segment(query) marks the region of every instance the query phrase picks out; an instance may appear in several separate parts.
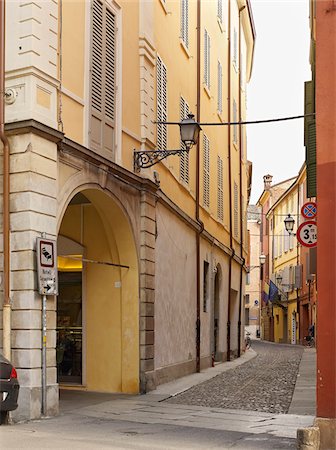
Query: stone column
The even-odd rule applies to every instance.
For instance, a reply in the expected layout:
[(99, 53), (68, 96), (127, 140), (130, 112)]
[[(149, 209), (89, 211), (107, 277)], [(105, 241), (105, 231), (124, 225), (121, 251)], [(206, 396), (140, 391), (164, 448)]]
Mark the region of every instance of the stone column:
[(140, 388), (141, 392), (145, 392), (155, 389), (156, 386), (154, 372), (154, 336), (155, 334), (154, 321), (155, 283), (155, 250), (156, 228), (155, 203), (155, 196), (146, 192), (141, 192), (141, 226), (140, 231), (141, 235), (140, 244)]
[[(41, 417), (41, 363), (42, 359), (41, 330), (41, 297), (37, 291), (36, 260), (36, 239), (44, 231), (48, 238), (56, 239), (56, 210), (57, 144), (30, 133), (20, 135), (10, 137), (11, 150), (10, 209), (11, 245), (11, 277), (12, 329), (11, 339), (12, 353), (12, 360), (17, 370), (20, 384), (19, 407), (12, 415), (14, 420), (31, 419)], [(47, 411), (48, 415), (56, 414), (58, 410), (58, 388), (56, 376), (56, 298), (48, 296), (47, 305)]]

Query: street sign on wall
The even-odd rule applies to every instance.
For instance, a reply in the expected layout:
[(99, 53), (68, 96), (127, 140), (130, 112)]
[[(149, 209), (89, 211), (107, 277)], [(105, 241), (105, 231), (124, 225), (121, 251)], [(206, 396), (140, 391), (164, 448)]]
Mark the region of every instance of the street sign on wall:
[(57, 252), (56, 241), (44, 238), (37, 238), (36, 244), (37, 256), (37, 267), (38, 285), (39, 293), (42, 295), (58, 295), (58, 284), (57, 261)]
[(317, 225), (315, 221), (310, 220), (303, 223), (299, 226), (296, 235), (298, 240), (303, 246), (312, 248), (316, 246), (317, 244)]
[(307, 202), (302, 206), (301, 211), (302, 216), (306, 219), (313, 219), (316, 217), (317, 213), (317, 204), (314, 202)]

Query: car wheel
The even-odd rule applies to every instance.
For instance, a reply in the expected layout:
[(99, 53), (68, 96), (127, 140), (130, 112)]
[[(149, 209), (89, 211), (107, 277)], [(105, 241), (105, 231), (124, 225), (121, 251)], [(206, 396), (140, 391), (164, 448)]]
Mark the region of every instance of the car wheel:
[(5, 424), (8, 422), (8, 411), (0, 411), (0, 425)]

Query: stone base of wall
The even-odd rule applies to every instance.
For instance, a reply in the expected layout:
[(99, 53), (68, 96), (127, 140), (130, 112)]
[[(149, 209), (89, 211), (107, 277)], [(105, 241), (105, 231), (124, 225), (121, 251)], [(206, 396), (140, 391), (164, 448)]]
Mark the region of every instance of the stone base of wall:
[(330, 450), (336, 448), (336, 418), (327, 419), (329, 418), (315, 418), (314, 426), (319, 428), (320, 434), (320, 443), (319, 450)]
[[(196, 372), (196, 361), (194, 360), (184, 362), (155, 370), (156, 371), (146, 372), (146, 392), (148, 392), (156, 389), (156, 387), (160, 385), (180, 378), (194, 373)], [(211, 356), (201, 358), (200, 364), (201, 370), (206, 368), (211, 367), (212, 361)]]
[[(19, 393), (19, 405), (17, 409), (10, 414), (10, 420), (16, 422), (36, 419), (41, 417), (41, 408), (42, 394), (41, 387), (25, 387), (21, 386)], [(47, 416), (56, 416), (59, 412), (59, 388), (58, 384), (47, 386)]]

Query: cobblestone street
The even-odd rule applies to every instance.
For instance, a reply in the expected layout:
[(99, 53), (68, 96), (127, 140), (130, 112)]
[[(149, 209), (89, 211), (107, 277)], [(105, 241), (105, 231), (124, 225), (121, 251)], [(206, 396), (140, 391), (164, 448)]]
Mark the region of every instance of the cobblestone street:
[(170, 403), (234, 409), (239, 409), (275, 413), (287, 413), (290, 405), (296, 381), (299, 366), (303, 351), (302, 347), (253, 341), (252, 348), (258, 353), (255, 358), (236, 368), (232, 369), (194, 387), (166, 401)]

